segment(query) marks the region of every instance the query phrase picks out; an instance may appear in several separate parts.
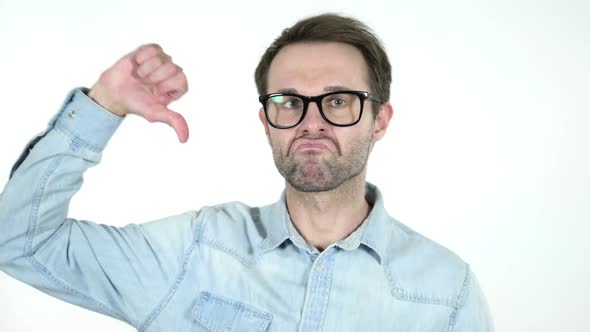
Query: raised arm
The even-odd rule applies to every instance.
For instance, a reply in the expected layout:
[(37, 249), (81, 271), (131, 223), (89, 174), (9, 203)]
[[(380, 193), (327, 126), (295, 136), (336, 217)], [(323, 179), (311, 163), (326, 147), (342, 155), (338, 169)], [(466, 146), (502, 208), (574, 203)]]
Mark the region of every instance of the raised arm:
[(151, 121), (166, 122), (175, 129), (181, 142), (188, 138), (188, 129), (182, 116), (168, 109), (168, 104), (183, 95), (187, 89), (186, 77), (158, 45), (145, 45), (125, 56), (103, 74), (91, 90), (75, 89), (67, 97), (63, 105), (44, 132), (30, 142), (12, 169), (10, 178), (0, 197), (0, 270), (51, 295), (98, 312), (123, 320), (139, 329), (149, 323), (158, 313), (183, 273), (184, 262), (192, 247), (198, 212), (191, 212), (144, 224), (116, 228), (88, 221), (68, 218), (68, 208), (71, 197), (82, 187), (84, 171), (100, 162), (102, 151), (126, 114), (137, 114)]

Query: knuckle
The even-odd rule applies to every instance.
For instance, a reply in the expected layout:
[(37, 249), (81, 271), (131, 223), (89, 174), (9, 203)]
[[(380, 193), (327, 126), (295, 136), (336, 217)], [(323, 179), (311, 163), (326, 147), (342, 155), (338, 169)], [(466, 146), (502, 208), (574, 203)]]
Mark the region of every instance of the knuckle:
[(150, 48), (154, 49), (158, 51), (162, 51), (162, 47), (159, 44), (155, 43), (149, 43), (144, 45), (145, 48)]
[(160, 64), (163, 65), (171, 61), (171, 57), (170, 56), (165, 54), (166, 53), (160, 53), (158, 57)]
[(188, 86), (188, 81), (187, 76), (183, 73), (185, 72), (181, 72), (179, 75), (179, 79), (182, 85), (184, 86)]
[(147, 59), (148, 58), (158, 53), (158, 49), (159, 45), (155, 44), (145, 44), (141, 46), (137, 49), (136, 53), (141, 55), (142, 57)]
[(173, 74), (177, 72), (177, 70), (176, 65), (175, 65), (172, 63), (168, 63), (165, 65), (166, 67), (165, 69), (167, 74)]

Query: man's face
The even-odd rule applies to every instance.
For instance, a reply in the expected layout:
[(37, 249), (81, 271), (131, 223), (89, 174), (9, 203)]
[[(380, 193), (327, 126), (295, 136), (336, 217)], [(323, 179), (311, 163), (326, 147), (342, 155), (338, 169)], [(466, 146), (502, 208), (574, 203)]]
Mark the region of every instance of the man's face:
[[(348, 180), (365, 172), (367, 160), (373, 143), (384, 135), (383, 121), (373, 121), (371, 101), (366, 101), (361, 119), (356, 125), (348, 127), (338, 127), (330, 125), (321, 117), (317, 104), (311, 102), (304, 120), (294, 128), (286, 129), (276, 129), (267, 124), (262, 108), (258, 115), (264, 126), (272, 150), (275, 163), (279, 171), (290, 185), (299, 191), (308, 192), (328, 191), (336, 188)], [(293, 44), (285, 47), (277, 54), (271, 64), (268, 75), (268, 92), (290, 92), (310, 96), (318, 95), (337, 90), (360, 90), (372, 92), (368, 82), (368, 68), (360, 51), (348, 44), (331, 42), (307, 42)]]

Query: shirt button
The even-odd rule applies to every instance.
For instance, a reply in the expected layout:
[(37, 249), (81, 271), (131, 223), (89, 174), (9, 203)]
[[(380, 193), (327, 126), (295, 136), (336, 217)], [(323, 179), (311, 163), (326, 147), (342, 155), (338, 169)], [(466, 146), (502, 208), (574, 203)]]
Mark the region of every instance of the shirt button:
[(68, 115), (70, 118), (74, 118), (76, 114), (76, 111), (72, 109), (73, 110), (69, 110)]

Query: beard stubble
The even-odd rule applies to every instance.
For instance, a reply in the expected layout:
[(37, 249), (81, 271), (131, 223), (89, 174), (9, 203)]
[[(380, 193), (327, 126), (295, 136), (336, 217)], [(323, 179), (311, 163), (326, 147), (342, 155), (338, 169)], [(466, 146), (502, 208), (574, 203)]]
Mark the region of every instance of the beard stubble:
[(286, 152), (278, 146), (271, 143), (275, 164), (280, 174), (284, 177), (287, 182), (297, 190), (303, 192), (320, 192), (329, 191), (335, 189), (347, 181), (357, 176), (362, 173), (366, 166), (371, 149), (372, 143), (372, 129), (366, 132), (357, 140), (353, 142), (348, 151), (343, 152), (336, 140), (325, 135), (311, 138), (314, 139), (328, 139), (333, 143), (336, 148), (336, 153), (330, 153), (314, 151), (307, 151), (294, 155), (290, 153), (291, 147), (296, 140), (303, 138), (310, 139), (310, 137), (303, 136), (295, 139), (288, 147)]

